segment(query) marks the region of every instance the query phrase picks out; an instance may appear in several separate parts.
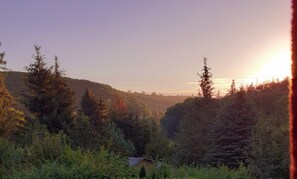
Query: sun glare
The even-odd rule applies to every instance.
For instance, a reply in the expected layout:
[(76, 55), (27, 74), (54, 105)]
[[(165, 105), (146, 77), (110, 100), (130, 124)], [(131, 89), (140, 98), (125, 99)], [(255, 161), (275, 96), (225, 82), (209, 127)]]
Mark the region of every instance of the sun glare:
[(267, 80), (277, 79), (281, 79), (280, 80), (291, 76), (291, 59), (290, 61), (291, 55), (291, 51), (289, 50), (285, 50), (275, 53), (271, 53), (274, 55), (271, 55), (266, 58), (267, 60), (266, 62), (259, 71), (257, 75), (259, 83)]

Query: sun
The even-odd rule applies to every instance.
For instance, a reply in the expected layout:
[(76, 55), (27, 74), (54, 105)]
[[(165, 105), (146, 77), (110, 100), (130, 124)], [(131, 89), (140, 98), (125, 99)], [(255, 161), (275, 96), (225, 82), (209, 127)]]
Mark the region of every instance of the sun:
[(291, 51), (288, 49), (284, 50), (283, 50), (276, 52), (271, 53), (271, 55), (269, 55), (266, 57), (267, 61), (264, 64), (260, 69), (257, 75), (259, 82), (263, 82), (269, 80), (275, 79), (279, 79), (280, 80), (291, 76)]

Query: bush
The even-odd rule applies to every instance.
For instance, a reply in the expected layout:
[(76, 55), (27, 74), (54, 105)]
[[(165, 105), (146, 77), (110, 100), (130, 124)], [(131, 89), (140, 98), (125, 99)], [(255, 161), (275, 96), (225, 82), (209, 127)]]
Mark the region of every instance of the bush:
[(20, 148), (19, 148), (13, 143), (4, 138), (0, 137), (0, 174), (4, 174), (3, 175), (7, 174), (11, 172), (16, 168), (21, 167), (21, 165), (25, 162), (24, 157), (24, 150), (23, 150)]

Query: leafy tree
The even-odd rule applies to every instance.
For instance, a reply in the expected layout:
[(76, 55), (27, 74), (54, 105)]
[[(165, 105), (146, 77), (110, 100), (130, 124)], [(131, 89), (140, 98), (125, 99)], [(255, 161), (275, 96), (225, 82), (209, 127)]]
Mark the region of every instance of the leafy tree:
[(176, 137), (176, 161), (180, 164), (188, 164), (205, 165), (209, 163), (208, 154), (210, 150), (212, 140), (211, 137), (213, 125), (215, 122), (216, 111), (214, 110), (218, 107), (214, 101), (207, 102), (203, 99), (196, 99), (194, 104), (191, 105), (189, 111), (184, 115), (182, 120), (179, 126), (179, 131)]
[(105, 140), (106, 140), (105, 144), (108, 150), (117, 154), (124, 156), (133, 156), (135, 152), (135, 148), (133, 143), (129, 140), (126, 140), (124, 134), (123, 134), (121, 129), (120, 129), (112, 122), (110, 122), (107, 127), (106, 131)]
[(79, 147), (86, 150), (93, 150), (98, 149), (101, 144), (102, 144), (101, 140), (101, 136), (97, 135), (93, 135), (94, 132), (91, 130), (93, 130), (90, 124), (89, 118), (83, 114), (79, 114), (81, 115), (78, 115), (72, 120), (70, 129), (67, 131), (71, 139), (74, 146), (75, 147)]
[(289, 150), (288, 152), (289, 144), (288, 117), (286, 114), (286, 120), (280, 119), (277, 115), (269, 116), (265, 115), (262, 111), (258, 116), (255, 128), (252, 134), (252, 138), (249, 149), (249, 157), (248, 161), (249, 163), (249, 167), (253, 174), (257, 178), (289, 178)]
[(213, 83), (211, 79), (212, 78), (212, 74), (210, 73), (210, 69), (212, 69), (207, 66), (207, 58), (204, 57), (204, 64), (202, 72), (203, 71), (202, 75), (198, 74), (200, 73), (197, 73), (200, 78), (199, 83), (200, 87), (202, 91), (203, 97), (206, 99), (208, 99), (212, 97), (214, 88), (212, 87)]
[(145, 148), (150, 138), (150, 125), (148, 120), (140, 118), (138, 115), (131, 113), (125, 116), (117, 117), (111, 119), (117, 126), (117, 127), (121, 129), (127, 140), (131, 140), (135, 146), (136, 150), (136, 155), (141, 156), (145, 154)]
[(171, 153), (171, 149), (169, 148), (169, 144), (168, 140), (165, 135), (164, 135), (155, 121), (152, 121), (150, 132), (150, 138), (148, 143), (145, 148), (146, 154), (147, 155), (153, 159), (160, 159), (158, 158), (164, 159), (168, 159)]
[[(20, 111), (13, 108), (14, 100), (7, 89), (5, 85), (5, 75), (3, 71), (0, 71), (0, 136), (4, 137), (8, 137), (12, 135), (18, 128), (18, 127), (23, 126), (24, 122), (24, 114)], [(0, 52), (0, 70), (6, 70), (5, 66), (6, 62), (4, 59), (4, 52)]]

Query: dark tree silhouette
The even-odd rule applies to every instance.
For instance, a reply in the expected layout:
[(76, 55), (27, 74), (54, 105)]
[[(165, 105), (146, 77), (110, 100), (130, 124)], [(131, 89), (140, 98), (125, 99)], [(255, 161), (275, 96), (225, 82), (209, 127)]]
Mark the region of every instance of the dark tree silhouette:
[(36, 54), (34, 56), (35, 62), (26, 67), (27, 73), (26, 73), (24, 81), (26, 85), (29, 89), (28, 93), (24, 95), (24, 101), (23, 101), (28, 110), (35, 115), (39, 119), (42, 124), (48, 124), (49, 122), (49, 118), (48, 117), (52, 114), (53, 110), (53, 107), (51, 101), (52, 99), (50, 94), (52, 89), (51, 84), (51, 68), (47, 67), (43, 57), (40, 52), (40, 46), (35, 46), (34, 45)]
[(57, 57), (55, 57), (55, 66), (51, 67), (47, 67), (43, 57), (40, 52), (40, 46), (34, 46), (36, 53), (34, 56), (35, 62), (26, 67), (27, 72), (25, 76), (25, 83), (29, 89), (29, 93), (24, 95), (24, 103), (28, 110), (36, 116), (39, 121), (43, 124), (47, 125), (48, 129), (52, 132), (57, 132), (60, 130), (64, 130), (71, 121), (71, 115), (73, 111), (72, 107), (74, 92), (70, 89), (63, 76), (63, 72), (60, 68), (58, 62)]
[(57, 57), (55, 57), (55, 61), (54, 70), (52, 74), (51, 85), (52, 83), (52, 99), (53, 103), (52, 124), (52, 130), (59, 130), (64, 129), (71, 123), (72, 117), (72, 113), (74, 110), (72, 106), (72, 105), (74, 101), (74, 97), (75, 93), (70, 88), (66, 82), (66, 80), (64, 76), (64, 71), (60, 70), (60, 66)]
[(228, 90), (228, 95), (234, 95), (237, 91), (235, 83), (235, 81), (236, 80), (232, 79), (232, 83), (231, 84), (229, 92)]
[(207, 58), (204, 57), (204, 61), (203, 72), (201, 76), (198, 72), (197, 75), (200, 77), (199, 84), (202, 91), (203, 97), (206, 99), (210, 99), (212, 96), (214, 88), (212, 87), (213, 83), (211, 79), (212, 78), (212, 74), (210, 73), (210, 69), (212, 69), (207, 66)]
[(89, 117), (91, 126), (95, 126), (96, 128), (100, 128), (103, 126), (107, 119), (107, 113), (106, 108), (102, 100), (95, 97), (89, 89), (86, 89), (86, 90), (81, 100), (81, 109), (84, 114)]

